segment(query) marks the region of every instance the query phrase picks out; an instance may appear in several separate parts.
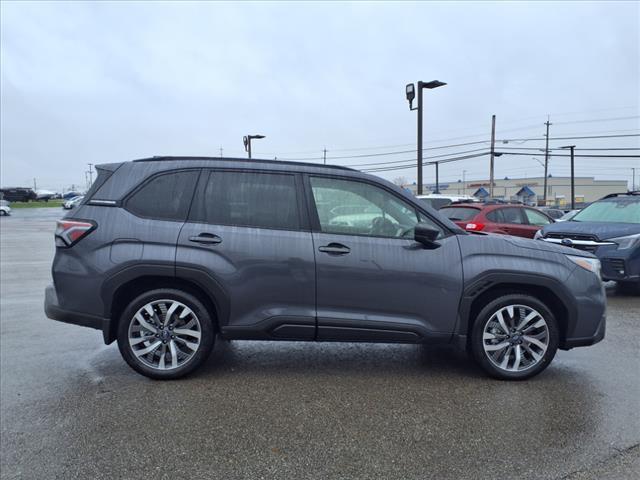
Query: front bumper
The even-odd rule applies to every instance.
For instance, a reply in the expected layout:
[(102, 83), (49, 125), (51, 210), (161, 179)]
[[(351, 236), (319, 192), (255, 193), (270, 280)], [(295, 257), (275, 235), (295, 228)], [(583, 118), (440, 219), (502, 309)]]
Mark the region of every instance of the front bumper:
[(45, 290), (45, 295), (44, 308), (46, 316), (51, 319), (63, 322), (87, 327), (102, 330), (105, 344), (109, 336), (110, 328), (110, 319), (64, 309), (59, 304), (54, 285), (48, 285)]
[(568, 350), (576, 347), (589, 346), (599, 342), (603, 340), (605, 336), (606, 326), (606, 317), (607, 316), (603, 315), (597, 328), (595, 332), (592, 336), (567, 338), (562, 343), (560, 347), (563, 350)]

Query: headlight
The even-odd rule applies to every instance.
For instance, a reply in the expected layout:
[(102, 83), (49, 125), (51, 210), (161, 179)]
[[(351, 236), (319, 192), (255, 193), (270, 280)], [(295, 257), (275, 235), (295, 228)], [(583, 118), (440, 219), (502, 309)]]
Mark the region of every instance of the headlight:
[(600, 277), (601, 264), (599, 260), (595, 258), (590, 258), (570, 255), (566, 255), (567, 258), (576, 264), (584, 269), (592, 272)]
[(632, 248), (640, 243), (640, 234), (633, 234), (635, 235), (624, 236), (610, 239), (610, 241), (614, 242), (618, 244), (617, 249), (622, 250)]
[(533, 240), (538, 240), (543, 238), (542, 230), (537, 230), (533, 238), (535, 239)]

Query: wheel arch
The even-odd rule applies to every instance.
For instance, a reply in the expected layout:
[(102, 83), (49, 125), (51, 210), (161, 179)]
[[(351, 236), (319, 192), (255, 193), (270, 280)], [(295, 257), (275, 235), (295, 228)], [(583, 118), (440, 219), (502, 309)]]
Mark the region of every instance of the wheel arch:
[(117, 338), (118, 324), (122, 313), (127, 306), (134, 298), (147, 291), (162, 288), (168, 288), (181, 290), (193, 295), (203, 303), (212, 316), (216, 332), (220, 331), (219, 326), (224, 310), (223, 303), (208, 289), (192, 278), (185, 278), (163, 274), (151, 274), (147, 273), (129, 278), (114, 289), (110, 296), (109, 309), (107, 313), (110, 319), (108, 331), (103, 332), (105, 344), (110, 344)]
[(549, 308), (556, 318), (560, 332), (560, 345), (563, 345), (567, 337), (567, 332), (572, 331), (576, 321), (576, 308), (570, 294), (564, 285), (555, 279), (538, 275), (512, 273), (490, 273), (475, 281), (465, 290), (461, 301), (459, 322), (455, 332), (458, 337), (464, 337), (467, 346), (470, 339), (470, 333), (474, 322), (480, 312), (485, 305), (496, 298), (509, 294), (521, 294), (530, 295), (540, 300)]

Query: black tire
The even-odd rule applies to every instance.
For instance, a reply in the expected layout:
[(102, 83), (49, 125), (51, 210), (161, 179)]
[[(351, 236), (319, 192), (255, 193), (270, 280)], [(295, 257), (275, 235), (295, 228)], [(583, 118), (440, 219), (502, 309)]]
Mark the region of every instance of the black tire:
[[(212, 350), (215, 338), (215, 325), (211, 313), (198, 298), (191, 294), (180, 290), (167, 288), (161, 288), (146, 292), (133, 299), (124, 310), (119, 319), (117, 339), (119, 349), (122, 356), (129, 366), (137, 372), (152, 379), (165, 380), (181, 378), (187, 375), (196, 369), (206, 361)], [(173, 300), (179, 302), (189, 308), (196, 316), (200, 326), (200, 344), (189, 360), (181, 366), (167, 370), (162, 370), (149, 366), (134, 354), (133, 349), (129, 342), (129, 327), (134, 321), (134, 317), (138, 311), (146, 305), (157, 300)]]
[[(533, 377), (543, 371), (553, 359), (558, 349), (560, 335), (557, 322), (551, 310), (540, 300), (530, 295), (514, 293), (505, 295), (492, 300), (480, 311), (473, 324), (471, 333), (470, 344), (472, 355), (481, 368), (492, 377), (503, 380), (522, 380)], [(546, 323), (548, 338), (546, 350), (540, 359), (522, 371), (510, 371), (501, 368), (489, 359), (489, 354), (485, 352), (483, 334), (492, 316), (502, 309), (511, 305), (521, 305), (532, 309), (539, 313)]]

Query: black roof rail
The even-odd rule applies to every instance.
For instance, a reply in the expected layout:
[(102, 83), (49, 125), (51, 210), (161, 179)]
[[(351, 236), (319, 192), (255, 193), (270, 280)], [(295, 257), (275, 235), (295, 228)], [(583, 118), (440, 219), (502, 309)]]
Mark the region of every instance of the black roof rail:
[(170, 161), (204, 160), (209, 161), (238, 161), (254, 163), (263, 163), (302, 166), (321, 168), (326, 168), (353, 171), (358, 171), (356, 170), (345, 166), (335, 165), (319, 164), (315, 163), (279, 160), (261, 159), (236, 158), (230, 157), (211, 157), (189, 156), (154, 156), (152, 157), (136, 159), (132, 162)]
[(640, 195), (640, 191), (635, 190), (637, 191), (632, 191), (617, 193), (612, 193), (605, 196), (600, 199), (603, 199), (612, 198), (620, 196), (629, 195)]

